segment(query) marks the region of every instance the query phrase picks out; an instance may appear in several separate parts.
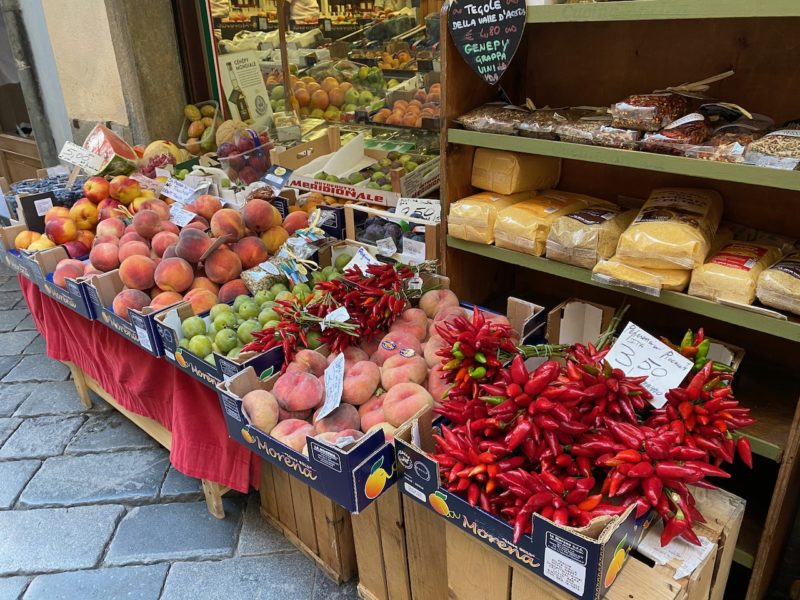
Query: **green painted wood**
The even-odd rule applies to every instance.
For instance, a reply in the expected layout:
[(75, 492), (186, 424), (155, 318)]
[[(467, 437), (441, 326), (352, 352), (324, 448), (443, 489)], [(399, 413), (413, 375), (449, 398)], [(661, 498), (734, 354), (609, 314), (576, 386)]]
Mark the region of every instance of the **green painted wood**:
[(754, 562), (754, 557), (747, 551), (737, 547), (734, 552), (733, 559), (734, 562), (748, 569), (752, 569)]
[(587, 4), (564, 4), (528, 7), (527, 23), (545, 23), (568, 22), (655, 20), (742, 18), (785, 17), (800, 17), (800, 4), (795, 0), (632, 0)]
[[(448, 129), (448, 141), (452, 143), (550, 156), (595, 163), (600, 163), (636, 169), (669, 173), (715, 180), (727, 181), (790, 190), (800, 191), (800, 171), (792, 171), (738, 164), (726, 163), (651, 153), (594, 146), (497, 134), (483, 133), (458, 129)], [(555, 5), (568, 7), (594, 5)]]
[[(782, 453), (782, 448), (773, 442), (748, 434), (745, 428), (741, 433), (751, 441), (751, 449), (754, 455), (755, 454), (777, 462)], [(787, 417), (790, 418), (791, 414)]]

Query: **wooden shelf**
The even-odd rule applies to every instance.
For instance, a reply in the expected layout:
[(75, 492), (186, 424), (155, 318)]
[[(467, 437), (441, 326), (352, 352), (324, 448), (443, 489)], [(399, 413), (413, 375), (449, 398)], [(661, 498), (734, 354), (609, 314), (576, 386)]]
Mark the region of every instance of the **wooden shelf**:
[[(448, 129), (448, 141), (451, 143), (557, 157), (574, 160), (666, 173), (790, 190), (800, 191), (800, 172), (747, 165), (719, 162), (651, 153), (515, 136), (477, 132), (459, 129)], [(556, 5), (541, 8), (596, 6), (576, 4), (572, 5)]]
[(746, 511), (743, 519), (736, 546), (733, 558), (733, 561), (751, 570), (754, 563), (754, 558), (758, 549), (758, 545), (763, 527), (763, 523), (758, 523), (756, 519)]
[(692, 19), (757, 18), (768, 17), (800, 17), (800, 4), (794, 0), (630, 0), (590, 4), (580, 4), (533, 6), (527, 7), (527, 23), (587, 22)]

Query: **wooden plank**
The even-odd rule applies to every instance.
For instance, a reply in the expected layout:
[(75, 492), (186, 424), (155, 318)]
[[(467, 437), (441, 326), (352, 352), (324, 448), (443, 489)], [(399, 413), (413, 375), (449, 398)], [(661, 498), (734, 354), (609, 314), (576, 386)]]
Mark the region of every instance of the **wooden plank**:
[(402, 500), (403, 504), (406, 539), (407, 562), (411, 587), (411, 596), (415, 600), (447, 598), (447, 583), (443, 575), (447, 570), (447, 560), (445, 530), (447, 523), (441, 517), (415, 501), (403, 496)]
[(274, 468), (272, 464), (265, 460), (261, 460), (261, 474), (259, 490), (262, 510), (264, 510), (273, 517), (277, 519), (279, 514), (277, 504), (275, 486), (273, 476), (273, 472)]
[(289, 483), (291, 490), (291, 494), (296, 527), (296, 534), (311, 551), (315, 554), (319, 554), (317, 545), (316, 522), (314, 512), (312, 505), (309, 486), (303, 483), (295, 477), (289, 476)]
[(286, 530), (291, 532), (297, 538), (297, 526), (294, 511), (294, 506), (290, 481), (291, 476), (279, 468), (273, 469), (273, 476), (275, 487), (275, 495), (278, 512), (278, 520)]
[(67, 361), (62, 361), (70, 370), (80, 401), (86, 409), (91, 409), (93, 404), (91, 398), (84, 374), (82, 370), (78, 366), (71, 362)]
[(446, 540), (448, 595), (448, 600), (508, 600), (511, 596), (511, 569), (500, 553), (469, 536), (454, 526), (447, 526), (445, 530)]
[(411, 600), (411, 591), (407, 563), (406, 540), (401, 496), (399, 486), (395, 485), (381, 495), (379, 499), (374, 502), (378, 509), (378, 519), (381, 530), (381, 543), (383, 554), (383, 567), (386, 574), (387, 594), (388, 600)]
[(357, 572), (354, 538), (350, 513), (329, 499), (313, 489), (309, 488), (313, 509), (318, 551), (321, 560), (330, 566), (331, 570), (337, 574), (337, 583), (350, 580)]
[(211, 481), (203, 479), (201, 482), (204, 495), (209, 513), (216, 518), (221, 519), (225, 519), (224, 507), (222, 501), (222, 495), (231, 489)]
[(386, 586), (386, 575), (383, 568), (384, 562), (377, 506), (379, 499), (358, 514), (351, 517), (355, 550), (358, 566), (359, 582), (359, 594), (365, 598), (379, 600), (388, 600), (388, 592)]

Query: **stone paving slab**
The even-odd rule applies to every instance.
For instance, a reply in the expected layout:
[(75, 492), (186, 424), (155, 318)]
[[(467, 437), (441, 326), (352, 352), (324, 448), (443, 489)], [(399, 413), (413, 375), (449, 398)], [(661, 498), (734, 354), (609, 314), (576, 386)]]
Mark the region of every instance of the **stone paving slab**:
[(33, 354), (46, 354), (46, 342), (45, 338), (38, 334), (38, 332), (32, 331), (18, 331), (14, 334), (28, 334), (32, 333), (37, 334), (30, 344), (24, 349), (24, 354), (28, 355)]
[(15, 368), (10, 371), (2, 380), (10, 383), (22, 382), (57, 381), (66, 381), (69, 377), (69, 369), (64, 365), (43, 355), (30, 355), (24, 357)]
[[(31, 315), (29, 313), (14, 329), (15, 331), (32, 330), (37, 330), (33, 320)], [(27, 313), (27, 306), (26, 311)]]
[(0, 578), (0, 600), (16, 600), (20, 597), (22, 592), (28, 584), (31, 578), (19, 576), (21, 577), (10, 577)]
[(0, 292), (15, 292), (20, 293), (21, 291), (18, 280), (17, 280), (16, 276), (12, 276), (6, 281), (0, 285)]
[(28, 459), (27, 460), (7, 461), (0, 462), (0, 499), (0, 509), (7, 509), (11, 507), (25, 486), (39, 467), (42, 462), (38, 460)]
[(281, 534), (269, 524), (267, 520), (260, 514), (260, 499), (256, 493), (249, 496), (238, 544), (237, 555), (243, 556), (269, 554), (277, 552), (295, 551), (295, 547)]
[(18, 427), (22, 422), (22, 420), (18, 418), (0, 418), (0, 447), (7, 440)]
[(20, 300), (20, 292), (15, 292), (7, 291), (5, 292), (0, 292), (0, 310), (8, 310), (12, 308), (17, 305)]
[(31, 387), (28, 385), (22, 385), (0, 384), (0, 417), (13, 415), (18, 407), (31, 393)]
[(14, 330), (15, 327), (21, 323), (26, 316), (31, 316), (27, 309), (14, 309), (12, 310), (7, 310), (0, 312), (0, 332), (6, 332)]
[(357, 591), (358, 582), (357, 578), (340, 586), (335, 583), (320, 571), (317, 571), (314, 591), (311, 600), (357, 600), (359, 597)]
[(166, 450), (153, 450), (139, 450), (77, 456), (61, 456), (48, 459), (27, 486), (18, 500), (19, 506), (28, 507), (98, 503), (141, 501), (155, 499), (169, 464)]
[(165, 564), (108, 568), (70, 572), (37, 576), (31, 583), (26, 592), (24, 600), (158, 600), (169, 565)]
[[(147, 449), (156, 447), (157, 443), (141, 429), (119, 412), (93, 414), (80, 429), (66, 448), (65, 453), (70, 454), (124, 450)], [(26, 406), (27, 402), (22, 405), (20, 410)]]
[(189, 497), (194, 498), (202, 496), (202, 484), (200, 480), (187, 476), (173, 468), (171, 465), (160, 491), (160, 497), (172, 499), (181, 498), (188, 499)]
[(5, 575), (32, 574), (94, 567), (98, 562), (118, 520), (125, 510), (121, 505), (95, 506), (32, 510), (0, 511), (0, 529), (4, 543), (0, 544), (0, 579)]
[(0, 449), (0, 459), (9, 458), (29, 458), (54, 456), (62, 453), (67, 444), (83, 422), (83, 417), (79, 416), (66, 417), (60, 416), (45, 416), (30, 418), (24, 421)]
[(8, 332), (1, 334), (0, 341), (0, 356), (19, 356), (31, 343), (38, 334), (34, 331), (19, 331), (17, 332)]
[(19, 417), (49, 415), (80, 414), (87, 410), (81, 402), (73, 381), (69, 381), (32, 384), (29, 387), (31, 394), (18, 408), (13, 416)]
[[(121, 522), (107, 552), (104, 564), (113, 565), (153, 562), (168, 559), (203, 558), (218, 558), (231, 556), (236, 545), (236, 536), (242, 512), (238, 503), (224, 498), (225, 519), (217, 519), (208, 513), (205, 502), (173, 503), (143, 506), (132, 509)], [(198, 597), (214, 597), (206, 593)]]
[(0, 356), (0, 377), (3, 377), (9, 373), (20, 361), (20, 356)]
[(284, 600), (308, 600), (312, 597), (316, 570), (310, 560), (298, 552), (290, 554), (280, 554), (264, 557), (238, 558), (209, 562), (174, 563), (167, 578), (161, 600), (195, 600), (199, 598), (223, 598), (232, 595), (242, 598), (272, 598)]

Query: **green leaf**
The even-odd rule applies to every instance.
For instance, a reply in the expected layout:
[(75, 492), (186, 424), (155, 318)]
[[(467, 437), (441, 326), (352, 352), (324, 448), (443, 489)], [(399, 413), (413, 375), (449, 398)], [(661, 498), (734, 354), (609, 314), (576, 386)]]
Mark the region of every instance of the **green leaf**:
[(259, 378), (262, 381), (264, 381), (270, 377), (274, 374), (274, 366), (271, 366), (260, 373)]
[(376, 472), (376, 471), (382, 467), (384, 461), (384, 457), (382, 455), (372, 466), (370, 470), (371, 474)]

